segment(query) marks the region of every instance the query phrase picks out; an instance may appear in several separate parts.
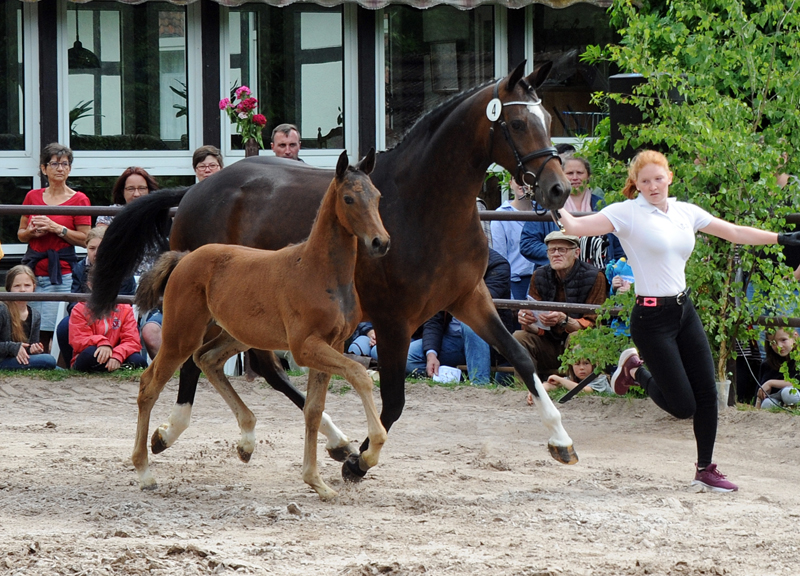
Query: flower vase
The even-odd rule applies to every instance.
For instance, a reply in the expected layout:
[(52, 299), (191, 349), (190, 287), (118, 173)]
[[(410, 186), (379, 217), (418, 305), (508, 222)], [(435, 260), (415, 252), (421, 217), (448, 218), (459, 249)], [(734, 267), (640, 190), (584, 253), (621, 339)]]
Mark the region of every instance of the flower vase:
[(245, 157), (258, 156), (259, 154), (259, 148), (258, 143), (255, 138), (249, 138), (244, 142)]

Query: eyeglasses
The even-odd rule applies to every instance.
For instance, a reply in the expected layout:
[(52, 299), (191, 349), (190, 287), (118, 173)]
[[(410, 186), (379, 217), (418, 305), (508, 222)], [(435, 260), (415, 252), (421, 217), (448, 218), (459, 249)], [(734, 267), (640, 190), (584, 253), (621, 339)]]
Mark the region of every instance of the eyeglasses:
[(573, 247), (553, 247), (547, 249), (547, 255), (553, 255), (557, 254), (562, 255), (566, 254), (570, 251), (576, 249)]
[(216, 170), (220, 168), (220, 165), (217, 163), (212, 163), (208, 164), (199, 164), (196, 166), (196, 170), (207, 171), (212, 171)]
[(131, 193), (138, 191), (140, 193), (147, 193), (150, 189), (146, 186), (140, 186), (136, 187), (125, 187), (123, 191)]
[(68, 162), (50, 162), (47, 164), (50, 168), (54, 169), (58, 169), (59, 167), (65, 169), (67, 169), (72, 165)]

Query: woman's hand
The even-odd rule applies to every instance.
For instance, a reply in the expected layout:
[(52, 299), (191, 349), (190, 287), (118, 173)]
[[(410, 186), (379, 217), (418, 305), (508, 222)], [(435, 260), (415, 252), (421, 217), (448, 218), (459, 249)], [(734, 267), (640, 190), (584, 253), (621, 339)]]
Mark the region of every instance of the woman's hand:
[(106, 367), (108, 372), (112, 372), (117, 370), (120, 368), (121, 364), (118, 360), (114, 358), (110, 358), (106, 363)]
[(612, 280), (612, 287), (616, 293), (624, 293), (630, 290), (631, 283), (625, 280), (620, 276), (615, 276)]
[(43, 345), (41, 343), (37, 342), (38, 343), (34, 343), (30, 344), (29, 350), (29, 354), (33, 355), (43, 353), (44, 349)]
[(370, 329), (366, 334), (369, 340), (369, 345), (371, 346), (375, 346), (376, 344), (376, 337), (374, 329)]
[(59, 234), (63, 227), (45, 215), (35, 215), (31, 217), (31, 223), (35, 229), (42, 233), (38, 235), (49, 233)]
[(113, 351), (112, 347), (107, 345), (97, 347), (94, 356), (99, 364), (106, 364), (111, 357)]
[(16, 359), (19, 364), (25, 365), (29, 365), (29, 360), (28, 347), (31, 345), (27, 343), (21, 343), (20, 347), (16, 356)]

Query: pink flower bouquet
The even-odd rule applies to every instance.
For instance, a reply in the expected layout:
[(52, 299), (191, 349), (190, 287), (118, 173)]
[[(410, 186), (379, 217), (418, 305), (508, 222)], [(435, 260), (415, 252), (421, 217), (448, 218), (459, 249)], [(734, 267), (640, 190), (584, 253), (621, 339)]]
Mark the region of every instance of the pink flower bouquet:
[(258, 143), (260, 148), (264, 148), (262, 136), (262, 129), (267, 125), (267, 118), (263, 115), (256, 112), (258, 104), (258, 100), (251, 96), (251, 90), (246, 86), (242, 86), (235, 90), (233, 101), (229, 98), (223, 98), (219, 103), (220, 110), (226, 112), (233, 123), (235, 123), (237, 132), (242, 136), (243, 143), (253, 137)]

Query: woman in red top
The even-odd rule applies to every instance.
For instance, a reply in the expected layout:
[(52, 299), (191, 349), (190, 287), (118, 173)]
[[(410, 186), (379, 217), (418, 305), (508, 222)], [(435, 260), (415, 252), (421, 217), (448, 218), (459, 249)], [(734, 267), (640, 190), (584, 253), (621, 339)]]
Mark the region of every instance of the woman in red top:
[[(72, 281), (71, 275), (72, 267), (77, 261), (74, 246), (85, 246), (86, 235), (91, 227), (91, 217), (87, 215), (27, 215), (21, 217), (18, 235), (19, 242), (28, 243), (28, 250), (22, 262), (33, 269), (37, 279), (37, 292), (69, 292)], [(31, 190), (25, 197), (23, 205), (46, 206), (89, 206), (90, 202), (86, 195), (67, 186), (67, 179), (70, 173), (73, 157), (71, 149), (58, 143), (50, 143), (43, 149), (40, 159), (40, 170), (48, 178), (47, 188)], [(56, 320), (59, 302), (32, 302), (30, 306), (38, 308), (41, 314), (41, 340), (45, 352), (49, 351)]]

